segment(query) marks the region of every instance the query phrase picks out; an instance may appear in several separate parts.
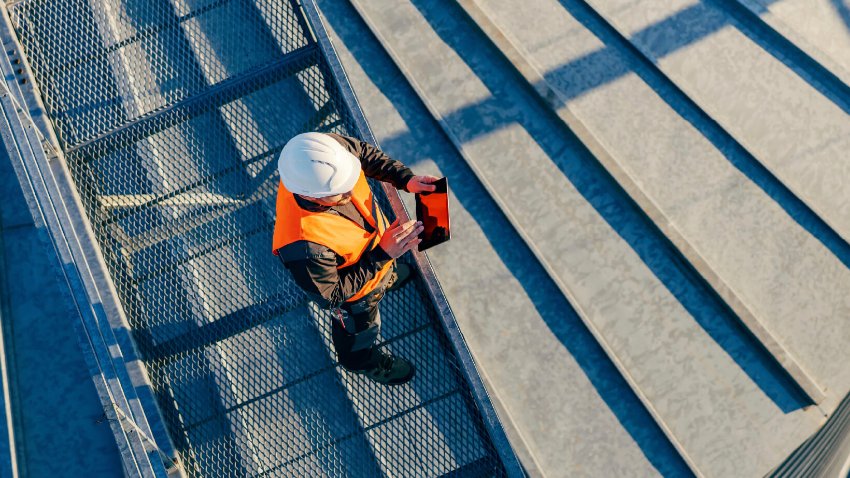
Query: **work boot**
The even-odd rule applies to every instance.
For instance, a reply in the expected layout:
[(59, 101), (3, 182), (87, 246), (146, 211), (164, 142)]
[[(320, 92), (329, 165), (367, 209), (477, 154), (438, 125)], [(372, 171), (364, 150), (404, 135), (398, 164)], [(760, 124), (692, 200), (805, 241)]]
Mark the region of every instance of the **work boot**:
[(405, 264), (396, 262), (395, 269), (388, 281), (386, 292), (397, 290), (404, 286), (413, 276), (411, 267)]
[(371, 369), (364, 370), (359, 372), (374, 381), (382, 384), (391, 385), (400, 385), (406, 383), (411, 380), (415, 373), (415, 369), (411, 363), (403, 358), (391, 355), (384, 352), (379, 352), (380, 356), (377, 366)]

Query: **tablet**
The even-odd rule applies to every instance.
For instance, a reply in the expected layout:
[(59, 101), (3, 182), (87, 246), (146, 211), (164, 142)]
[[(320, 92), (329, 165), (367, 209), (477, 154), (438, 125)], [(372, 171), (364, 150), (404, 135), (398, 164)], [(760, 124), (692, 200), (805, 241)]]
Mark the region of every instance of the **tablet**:
[(448, 241), (450, 237), (450, 231), (447, 178), (445, 177), (433, 183), (437, 189), (432, 192), (415, 194), (417, 220), (422, 222), (425, 230), (418, 236), (423, 240), (418, 246), (418, 251), (423, 251), (438, 244)]

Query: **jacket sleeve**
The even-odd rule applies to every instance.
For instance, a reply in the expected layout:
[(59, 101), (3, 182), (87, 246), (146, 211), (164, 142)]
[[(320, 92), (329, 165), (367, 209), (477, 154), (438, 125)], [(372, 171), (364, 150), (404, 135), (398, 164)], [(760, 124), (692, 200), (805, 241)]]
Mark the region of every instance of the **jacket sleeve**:
[(405, 189), (407, 183), (415, 174), (400, 161), (392, 159), (378, 148), (364, 141), (352, 137), (331, 133), (326, 133), (335, 139), (356, 157), (360, 159), (362, 168), (366, 176), (382, 181), (391, 183), (398, 189)]
[(308, 296), (322, 308), (331, 309), (338, 307), (349, 298), (353, 296), (392, 259), (380, 246), (363, 254), (358, 262), (341, 270), (337, 268), (337, 255), (327, 247), (305, 241), (299, 241), (281, 249), (279, 255), (284, 264), (291, 273), (296, 283)]

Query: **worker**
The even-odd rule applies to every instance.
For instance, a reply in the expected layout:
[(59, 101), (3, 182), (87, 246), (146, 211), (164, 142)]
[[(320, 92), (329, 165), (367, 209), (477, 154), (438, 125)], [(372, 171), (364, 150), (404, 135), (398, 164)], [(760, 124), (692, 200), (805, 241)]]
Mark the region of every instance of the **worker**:
[(412, 220), (400, 224), (398, 219), (390, 225), (374, 196), (365, 177), (371, 177), (412, 193), (433, 191), (435, 177), (414, 175), (412, 171), (374, 146), (354, 138), (337, 134), (312, 132), (297, 135), (286, 144), (280, 156), (278, 167), (281, 180), (278, 190), (273, 250), (290, 272), (296, 284), (320, 307), (333, 310), (332, 339), (339, 363), (347, 370), (359, 373), (381, 384), (396, 385), (408, 382), (416, 371), (408, 360), (375, 347), (381, 324), (378, 304), (386, 292), (398, 289), (411, 278), (411, 268), (394, 260), (421, 243), (418, 236), (423, 230), (422, 223)]

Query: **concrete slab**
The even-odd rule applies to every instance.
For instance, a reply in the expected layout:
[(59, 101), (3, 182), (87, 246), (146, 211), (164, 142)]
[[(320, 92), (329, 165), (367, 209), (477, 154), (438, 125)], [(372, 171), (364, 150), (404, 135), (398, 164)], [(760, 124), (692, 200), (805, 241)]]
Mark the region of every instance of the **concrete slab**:
[[(780, 442), (794, 436), (798, 444), (820, 421), (819, 414), (800, 410), (783, 413), (697, 323), (623, 238), (616, 233), (564, 174), (565, 163), (579, 160), (558, 131), (548, 127), (532, 102), (503, 77), (482, 79), (482, 70), (498, 77), (498, 70), (484, 54), (469, 56), (469, 52), (482, 50), (458, 40), (468, 26), (458, 22), (450, 8), (423, 1), (409, 2), (353, 2), (432, 112), (437, 117), (479, 178), (623, 373), (690, 464), (697, 472), (719, 476), (764, 474), (791, 450)], [(463, 48), (467, 56), (461, 59), (456, 49)], [(766, 439), (774, 446), (762, 448)]]
[[(46, 230), (35, 225), (30, 216), (27, 223), (23, 218), (30, 213), (5, 148), (0, 154), (0, 175), (5, 179), (2, 194), (0, 238), (0, 308), (5, 358), (4, 374), (9, 381), (9, 402), (4, 404), (3, 416), (9, 408), (11, 420), (3, 426), (3, 449), (5, 461), (0, 469), (0, 476), (45, 476), (66, 477), (89, 476), (124, 477), (122, 460), (84, 357), (78, 332), (71, 294), (61, 276), (60, 259), (49, 244)], [(17, 456), (8, 456), (10, 431), (5, 426), (13, 428), (14, 440), (11, 449)]]
[(850, 86), (850, 2), (843, 0), (735, 0), (762, 20), (767, 25), (821, 64), (845, 84)]
[[(706, 2), (681, 1), (650, 5), (646, 2), (604, 2), (593, 0), (587, 2), (640, 51), (656, 64), (662, 72), (840, 235), (846, 240), (850, 239), (850, 191), (844, 183), (850, 172), (850, 118), (842, 107), (795, 73), (750, 36), (725, 12)], [(832, 409), (850, 388), (850, 371), (841, 359), (850, 336), (850, 327), (846, 327), (846, 299), (838, 297), (847, 286), (839, 286), (827, 303), (843, 304), (837, 310), (817, 304), (809, 320), (802, 322), (796, 314), (785, 315), (801, 301), (801, 292), (821, 299), (821, 286), (831, 290), (829, 283), (781, 293), (773, 287), (747, 292), (757, 316), (772, 317), (769, 328), (823, 387), (832, 390), (824, 409)], [(809, 265), (799, 269), (804, 276), (816, 280), (822, 272)], [(794, 267), (790, 262), (774, 270), (772, 274), (781, 274), (784, 267)], [(799, 247), (794, 240), (784, 248)], [(830, 270), (845, 275), (833, 266)]]
[[(514, 13), (502, 2), (463, 2), (485, 13), (481, 23), (492, 19), (521, 57), (514, 60), (527, 63), (534, 71), (525, 75), (528, 81), (545, 83), (546, 91), (554, 95), (550, 103), (586, 143), (596, 143), (594, 153), (695, 265), (744, 322), (813, 397), (823, 398), (823, 388), (840, 397), (848, 383), (835, 369), (823, 370), (810, 355), (816, 351), (793, 349), (780, 337), (809, 335), (826, 361), (841, 363), (848, 353), (840, 338), (848, 336), (842, 318), (850, 315), (850, 301), (844, 292), (850, 288), (850, 270), (816, 238), (811, 235), (736, 166), (747, 161), (746, 153), (719, 138), (705, 119), (677, 97), (676, 91), (612, 42), (603, 41), (573, 17), (558, 0), (535, 0), (533, 9)], [(598, 80), (601, 72), (618, 72), (608, 83)], [(532, 23), (546, 28), (529, 28)], [(813, 379), (811, 372), (822, 372)]]
[[(659, 476), (680, 476), (687, 471), (655, 424), (558, 290), (441, 131), (393, 64), (345, 0), (324, 0), (319, 3), (335, 45), (375, 135), (384, 151), (412, 167), (417, 174), (448, 175), (452, 183), (451, 197), (453, 240), (427, 252), (478, 365), (487, 378), (490, 396), (498, 398), (505, 410), (501, 423), (515, 427), (511, 442), (531, 476)], [(412, 211), (412, 195), (402, 195)]]

